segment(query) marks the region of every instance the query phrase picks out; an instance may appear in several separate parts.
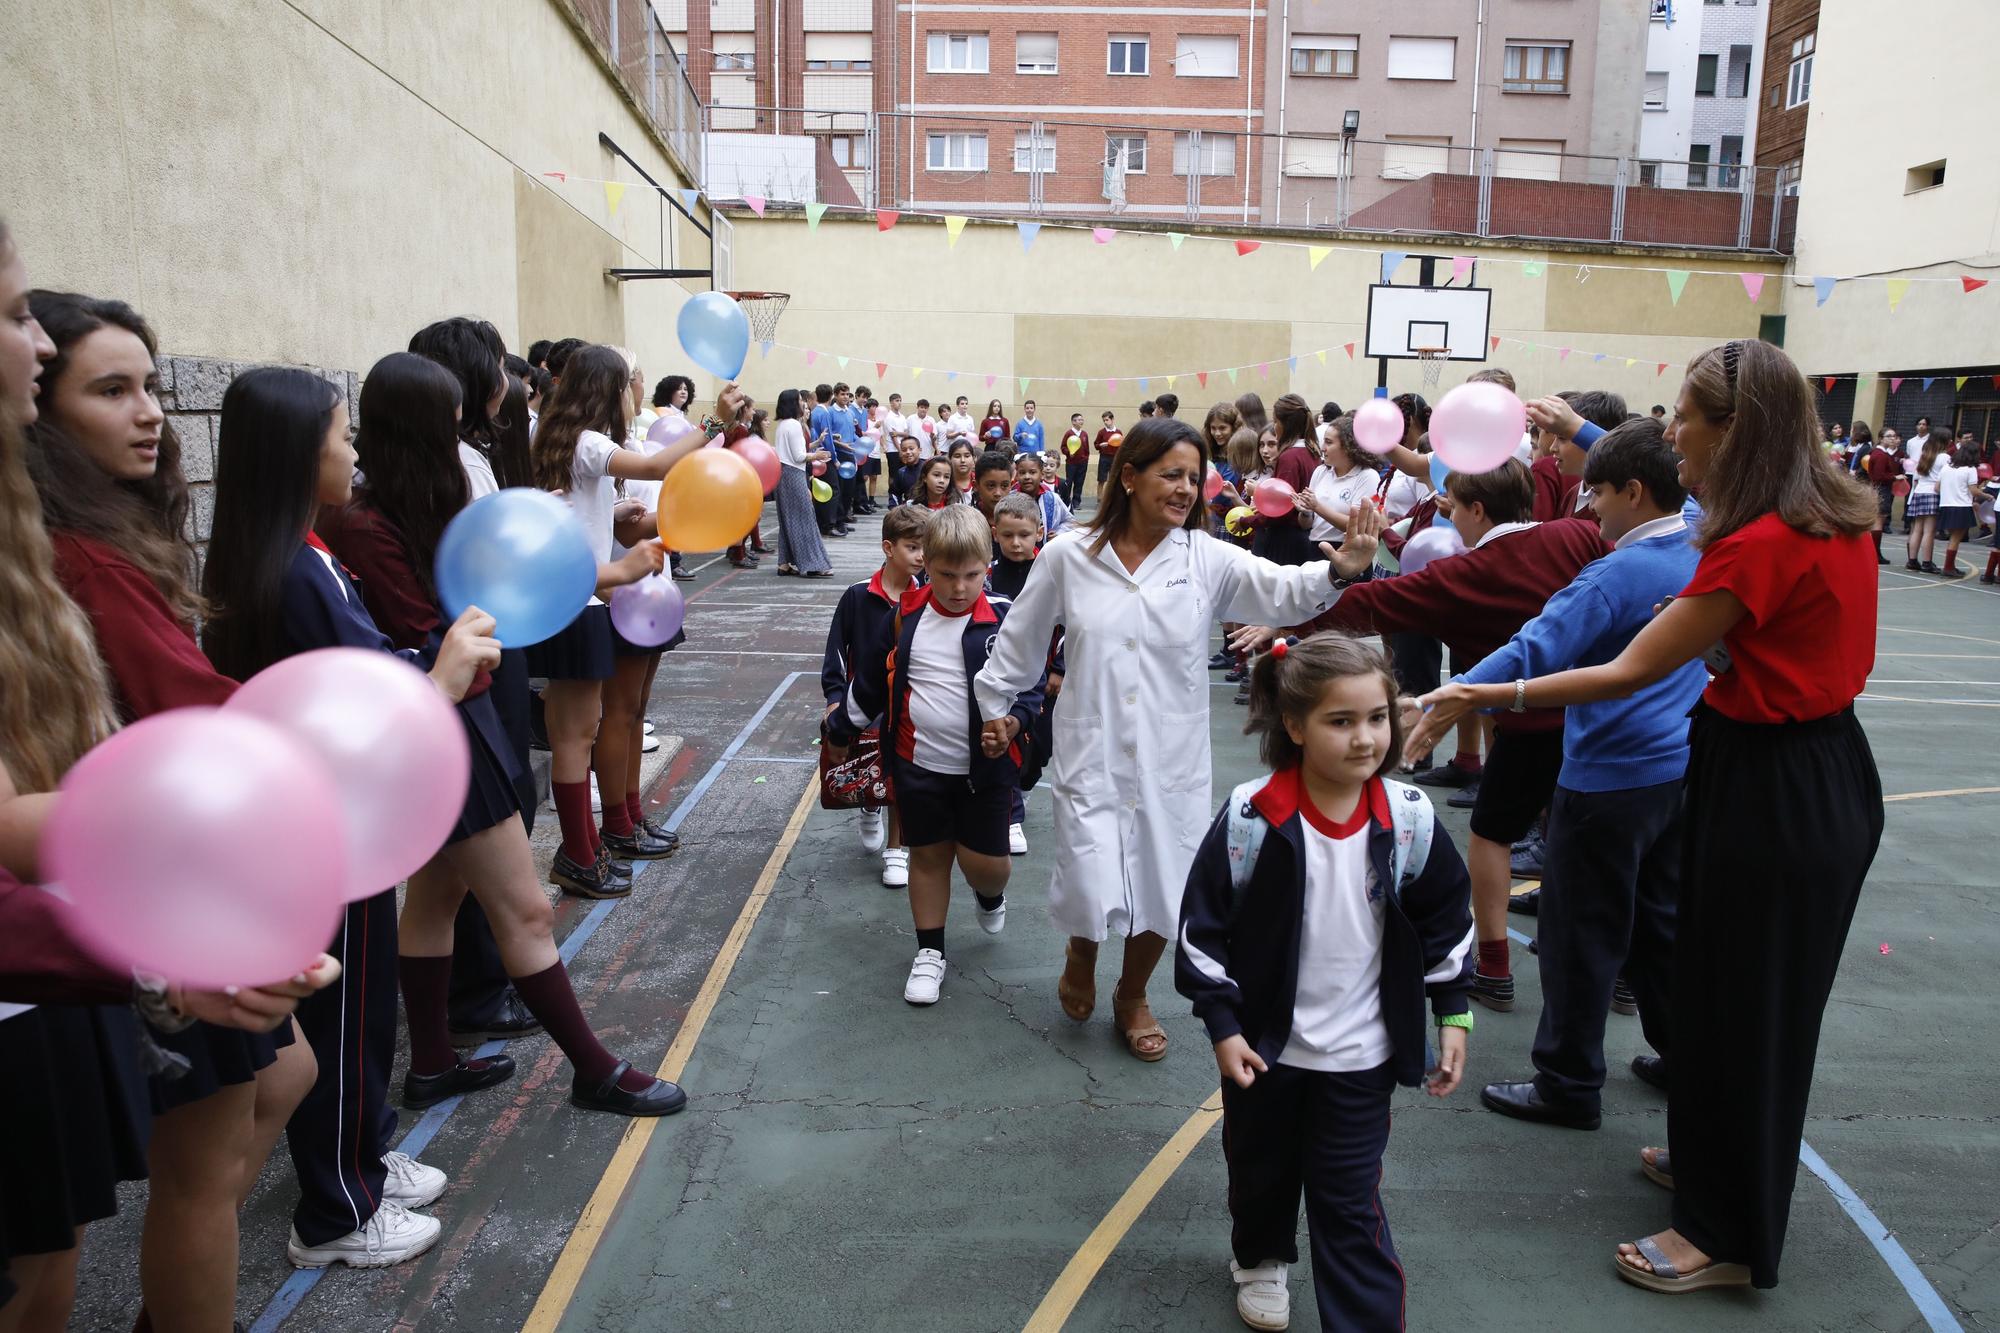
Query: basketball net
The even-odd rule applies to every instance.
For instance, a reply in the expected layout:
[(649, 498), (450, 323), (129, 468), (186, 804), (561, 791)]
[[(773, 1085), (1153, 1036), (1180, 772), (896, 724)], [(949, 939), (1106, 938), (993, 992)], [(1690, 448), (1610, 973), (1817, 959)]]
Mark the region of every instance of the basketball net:
[(750, 326), (753, 340), (760, 343), (773, 341), (779, 321), (791, 298), (789, 293), (745, 291), (729, 291), (724, 293), (735, 300), (745, 313)]
[(1424, 385), (1428, 387), (1435, 387), (1440, 383), (1443, 366), (1450, 356), (1450, 348), (1424, 347), (1413, 349), (1421, 365)]

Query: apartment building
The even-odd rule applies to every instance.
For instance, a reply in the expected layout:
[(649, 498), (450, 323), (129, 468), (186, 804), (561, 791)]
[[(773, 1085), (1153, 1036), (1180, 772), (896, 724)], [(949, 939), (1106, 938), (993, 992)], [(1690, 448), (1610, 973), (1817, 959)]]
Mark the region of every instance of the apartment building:
[(1495, 174), (1526, 179), (1610, 181), (1616, 159), (1638, 155), (1649, 0), (1477, 0), (1358, 5), (1342, 0), (1284, 0), (1267, 29), (1265, 107), (1273, 133), (1263, 211), (1266, 220), (1285, 225), (1317, 225), (1354, 216), (1413, 181), (1434, 174), (1477, 175), (1485, 150), (1492, 150)]
[[(1803, 163), (1821, 7), (1820, 0), (1771, 0), (1765, 47), (1768, 54), (1759, 83), (1761, 102), (1755, 135), (1756, 161), (1765, 165), (1791, 168), (1795, 175)], [(1965, 17), (1967, 11), (1954, 5), (1957, 17)]]
[(1765, 0), (1651, 0), (1637, 183), (1675, 188), (1737, 189), (1741, 184), (1740, 165), (1758, 160), (1755, 151), (1764, 45), (1767, 17)]

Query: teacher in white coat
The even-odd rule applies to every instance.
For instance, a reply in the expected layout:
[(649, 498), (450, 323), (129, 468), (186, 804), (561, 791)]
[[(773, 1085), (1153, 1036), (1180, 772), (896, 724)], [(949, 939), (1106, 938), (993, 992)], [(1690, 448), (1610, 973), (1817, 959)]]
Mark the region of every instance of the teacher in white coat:
[(1054, 631), (1064, 627), (1067, 676), (1053, 720), (1052, 775), (1057, 857), (1050, 893), (1051, 917), (1070, 937), (1058, 992), (1065, 1014), (1081, 1022), (1095, 1007), (1095, 966), (1099, 944), (1111, 933), (1126, 935), (1123, 969), (1113, 995), (1113, 1019), (1132, 1055), (1149, 1062), (1164, 1057), (1168, 1040), (1147, 1005), (1146, 984), (1178, 925), (1183, 889), (1196, 849), (1211, 819), (1209, 634), (1217, 618), (1256, 624), (1299, 624), (1331, 602), (1336, 587), (1327, 561), (1281, 567), (1211, 537), (1203, 528), (1201, 494), (1207, 466), (1199, 435), (1185, 423), (1156, 416), (1134, 426), (1117, 454), (1118, 474), (1088, 526), (1053, 538), (1036, 561), (974, 686), (989, 754), (1003, 750), (1019, 726), (1007, 713), (1015, 696), (1040, 678)]

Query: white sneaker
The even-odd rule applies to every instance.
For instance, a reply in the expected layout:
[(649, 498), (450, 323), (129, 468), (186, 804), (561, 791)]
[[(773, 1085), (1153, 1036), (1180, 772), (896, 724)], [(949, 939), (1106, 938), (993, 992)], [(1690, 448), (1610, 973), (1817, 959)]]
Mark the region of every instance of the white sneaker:
[(649, 753), (656, 752), (660, 747), (659, 738), (649, 732), (642, 737), (641, 748), (643, 753)]
[(643, 733), (647, 736), (652, 736), (656, 729), (655, 725), (652, 721), (648, 720), (643, 722)]
[(945, 973), (945, 958), (938, 950), (925, 948), (918, 951), (912, 965), (904, 992), (905, 1001), (913, 1005), (926, 1006), (936, 1003), (939, 999), (942, 980)]
[(448, 1182), (446, 1174), (437, 1168), (419, 1162), (403, 1152), (388, 1152), (383, 1158), (387, 1173), (383, 1197), (408, 1209), (422, 1208), (436, 1201), (446, 1189)]
[(859, 827), (861, 843), (864, 850), (872, 853), (882, 850), (886, 841), (886, 830), (884, 814), (881, 810), (863, 809), (860, 813)]
[(437, 1219), (411, 1212), (402, 1205), (386, 1198), (368, 1223), (358, 1230), (315, 1247), (302, 1244), (294, 1227), (289, 1238), (286, 1253), (296, 1267), (315, 1268), (342, 1262), (353, 1268), (381, 1268), (401, 1264), (425, 1252), (440, 1238), (442, 1227)]
[(881, 883), (888, 888), (898, 888), (907, 887), (909, 880), (908, 868), (909, 862), (909, 851), (905, 848), (888, 848), (883, 853), (883, 867), (881, 873)]
[(1017, 822), (1009, 825), (1008, 835), (1009, 845), (1009, 851), (1011, 855), (1023, 855), (1027, 852), (1028, 847), (1023, 826)]
[(1289, 1309), (1288, 1264), (1274, 1261), (1249, 1269), (1241, 1268), (1232, 1258), (1230, 1268), (1237, 1286), (1236, 1305), (1240, 1317), (1249, 1327), (1267, 1330), (1283, 1330), (1289, 1327)]
[(1004, 895), (1000, 905), (989, 912), (982, 908), (976, 908), (975, 913), (980, 929), (990, 935), (999, 935), (1004, 928), (1007, 908)]

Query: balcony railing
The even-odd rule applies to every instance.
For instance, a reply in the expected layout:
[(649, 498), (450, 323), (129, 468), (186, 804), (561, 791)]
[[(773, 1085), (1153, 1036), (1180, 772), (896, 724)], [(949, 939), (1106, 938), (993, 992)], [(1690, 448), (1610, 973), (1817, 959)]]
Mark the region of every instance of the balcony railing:
[[(1336, 133), (1251, 134), (1175, 122), (1170, 115), (1134, 120), (723, 106), (707, 107), (711, 164), (703, 186), (720, 199), (757, 194), (771, 201), (848, 203), (846, 187), (862, 207), (952, 214), (1203, 222), (1219, 225), (1431, 236), (1489, 237), (1789, 253), (1800, 181), (1796, 170), (1724, 162), (1658, 161), (1342, 137)], [(836, 137), (843, 182), (835, 186), (813, 144)]]
[(561, 0), (581, 23), (644, 114), (663, 137), (690, 179), (698, 181), (706, 176), (702, 155), (702, 106), (649, 0)]

